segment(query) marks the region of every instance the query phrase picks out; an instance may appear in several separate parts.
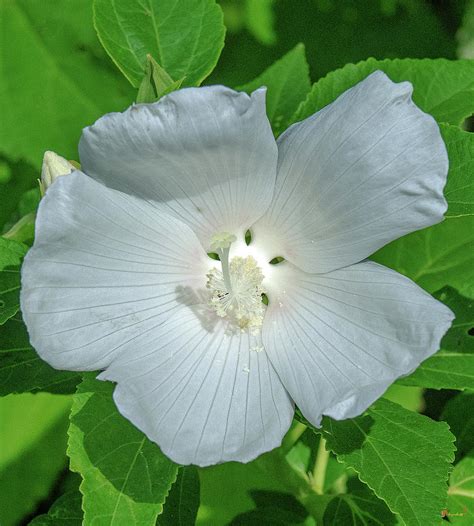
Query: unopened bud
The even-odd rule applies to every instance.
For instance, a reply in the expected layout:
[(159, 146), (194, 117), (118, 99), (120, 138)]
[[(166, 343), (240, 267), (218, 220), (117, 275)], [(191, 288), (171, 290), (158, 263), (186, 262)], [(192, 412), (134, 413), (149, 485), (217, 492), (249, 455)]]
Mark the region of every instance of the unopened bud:
[(43, 196), (48, 187), (51, 186), (58, 177), (70, 174), (76, 168), (73, 164), (54, 152), (50, 151), (46, 151), (43, 160), (40, 187), (41, 193)]

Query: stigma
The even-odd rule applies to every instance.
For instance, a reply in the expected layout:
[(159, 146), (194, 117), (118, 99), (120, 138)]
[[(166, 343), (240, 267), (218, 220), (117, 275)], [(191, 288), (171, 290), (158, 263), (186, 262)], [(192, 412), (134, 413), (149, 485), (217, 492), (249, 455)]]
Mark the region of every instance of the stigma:
[(264, 278), (262, 271), (257, 262), (252, 256), (243, 257), (239, 256), (233, 257), (229, 262), (229, 254), (230, 246), (236, 238), (224, 232), (212, 237), (211, 246), (219, 255), (222, 269), (214, 268), (207, 273), (207, 288), (209, 292), (209, 304), (221, 318), (225, 318), (233, 325), (243, 331), (255, 335), (260, 332), (265, 312), (265, 306), (262, 300), (262, 295), (265, 291), (262, 285)]

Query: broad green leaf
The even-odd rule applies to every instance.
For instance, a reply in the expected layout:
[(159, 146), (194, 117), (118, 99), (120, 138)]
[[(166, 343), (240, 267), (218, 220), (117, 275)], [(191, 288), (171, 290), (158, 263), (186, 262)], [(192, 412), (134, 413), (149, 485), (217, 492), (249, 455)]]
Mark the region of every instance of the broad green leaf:
[(0, 236), (0, 269), (12, 266), (19, 266), (28, 248), (26, 245), (17, 242), (13, 240), (9, 240), (4, 238)]
[(474, 449), (474, 393), (461, 393), (456, 396), (447, 402), (441, 415), (441, 419), (447, 422), (450, 427), (451, 431), (456, 437), (456, 457), (458, 460)]
[(376, 70), (382, 70), (394, 81), (398, 82), (408, 80), (414, 85), (413, 101), (424, 111), (431, 114), (440, 122), (459, 125), (468, 117), (474, 113), (474, 62), (469, 60), (450, 61), (445, 59), (414, 59), (376, 60), (371, 58), (366, 61), (355, 64), (349, 64), (344, 67), (329, 74), (314, 85), (308, 97), (298, 110), (295, 120), (300, 120), (314, 113), (333, 101), (341, 94)]
[(451, 475), (449, 484), (447, 505), (444, 511), (443, 515), (449, 519), (449, 522), (456, 526), (471, 526), (474, 522), (474, 449), (470, 455), (461, 460), (455, 467)]
[(273, 11), (274, 0), (245, 0), (245, 20), (248, 31), (261, 43), (265, 45), (272, 45), (276, 43), (277, 37), (274, 27), (275, 19)]
[(19, 309), (20, 272), (20, 267), (19, 266), (9, 266), (0, 270), (0, 325), (4, 324), (6, 321), (17, 313)]
[(453, 436), (444, 422), (436, 422), (422, 415), (412, 412), (381, 398), (362, 416), (342, 421), (335, 421), (328, 418), (324, 418), (322, 431), (327, 441), (327, 446), (337, 455), (338, 459), (354, 469), (359, 475), (360, 480), (366, 483), (378, 497), (384, 500), (392, 511), (399, 514), (407, 526), (421, 526), (438, 524), (441, 510), (446, 503), (447, 478), (454, 455)]
[(225, 30), (221, 11), (214, 0), (118, 0), (94, 0), (94, 22), (100, 41), (118, 67), (133, 86), (138, 87), (144, 75), (147, 54), (151, 54), (173, 79), (184, 79), (183, 86), (199, 85), (209, 74), (216, 64), (223, 46)]
[(74, 399), (69, 430), (68, 454), (72, 470), (81, 474), (83, 481), (80, 488), (83, 495), (84, 524), (115, 526), (153, 526), (162, 510), (162, 506), (171, 485), (176, 478), (177, 466), (163, 455), (156, 444), (152, 443), (136, 428), (130, 422), (120, 415), (112, 399), (113, 383), (96, 381), (88, 374), (79, 386)]
[(323, 522), (323, 526), (335, 526), (339, 525), (350, 526), (394, 526), (398, 524), (397, 518), (382, 500), (378, 499), (369, 488), (357, 480), (351, 479), (350, 484), (347, 489), (347, 493), (339, 495), (332, 499), (324, 511)]
[(39, 169), (45, 149), (53, 150), (70, 159), (77, 158), (77, 145), (81, 130), (106, 112), (122, 110), (130, 104), (134, 96), (133, 91), (108, 60), (98, 41), (92, 25), (92, 0), (43, 0), (39, 1), (15, 0), (0, 3), (2, 65), (0, 73), (0, 151), (12, 160), (22, 158)]
[(36, 517), (29, 524), (29, 526), (81, 526), (83, 523), (83, 514), (81, 506), (82, 500), (82, 496), (79, 491), (72, 491), (62, 495), (62, 496), (57, 499), (47, 513)]
[(23, 257), (26, 253), (28, 246), (0, 236), (0, 326), (19, 311), (20, 271), (20, 265)]
[(454, 126), (446, 125), (441, 125), (441, 129), (443, 137), (448, 149), (450, 168), (447, 184), (444, 190), (444, 194), (449, 206), (446, 214), (446, 218), (457, 218), (467, 216), (474, 216), (474, 134), (466, 132)]
[(462, 294), (469, 296), (474, 295), (474, 266), (472, 262), (472, 255), (474, 247), (474, 216), (465, 216), (456, 218), (450, 218), (435, 226), (410, 234), (391, 243), (376, 253), (371, 259), (392, 268), (414, 280), (422, 287), (431, 293), (447, 285), (457, 288)]
[(467, 296), (474, 296), (474, 268), (472, 255), (474, 251), (474, 179), (474, 148), (473, 135), (460, 130), (453, 126), (441, 125), (448, 152), (450, 164), (447, 185), (445, 190), (448, 207), (445, 221), (426, 229), (415, 232), (389, 244), (374, 255), (373, 259), (394, 269), (408, 276), (431, 293), (447, 285), (454, 287)]
[(0, 427), (1, 431), (0, 464), (0, 525), (5, 526), (15, 526), (21, 523), (22, 518), (32, 512), (40, 501), (46, 497), (56, 480), (61, 469), (66, 468), (66, 448), (68, 416), (71, 401), (69, 397), (61, 397), (42, 393), (37, 395), (26, 394), (10, 396), (0, 399)]
[(46, 391), (58, 394), (73, 394), (81, 377), (78, 373), (67, 371), (62, 371), (54, 369), (41, 359), (29, 343), (29, 337), (24, 324), (20, 317), (13, 317), (3, 325), (0, 334), (0, 396), (16, 393)]
[(261, 86), (266, 86), (268, 90), (266, 101), (268, 117), (276, 134), (281, 133), (288, 125), (299, 104), (303, 101), (310, 89), (309, 71), (305, 56), (305, 47), (299, 43), (296, 47), (271, 66), (255, 79), (237, 89), (250, 93)]
[(474, 337), (469, 332), (474, 326), (474, 300), (464, 297), (451, 287), (446, 287), (434, 295), (451, 309), (456, 317), (451, 327), (441, 341), (441, 349), (433, 356), (423, 362), (412, 375), (398, 381), (405, 385), (414, 385), (438, 389), (444, 388), (449, 389), (469, 389), (474, 390)]
[(177, 477), (175, 482), (171, 488), (163, 507), (163, 513), (158, 517), (157, 526), (186, 526), (195, 524), (197, 514), (200, 503), (200, 488), (199, 475), (196, 467), (192, 466), (184, 466), (179, 469)]

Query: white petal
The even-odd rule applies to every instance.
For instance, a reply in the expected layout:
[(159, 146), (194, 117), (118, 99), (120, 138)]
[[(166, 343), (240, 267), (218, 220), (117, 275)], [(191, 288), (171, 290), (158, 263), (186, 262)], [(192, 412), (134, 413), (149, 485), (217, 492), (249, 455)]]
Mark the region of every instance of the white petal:
[(223, 231), (234, 233), (243, 232), (264, 213), (271, 200), (276, 175), (277, 149), (265, 111), (265, 89), (259, 89), (250, 96), (219, 86), (183, 89), (166, 96), (157, 103), (135, 105), (123, 113), (113, 113), (106, 115), (84, 131), (79, 147), (82, 168), (87, 174), (111, 187), (147, 199), (166, 203), (172, 213), (193, 228), (207, 249), (211, 235)]
[(453, 319), (451, 311), (404, 276), (373, 262), (364, 262), (323, 275), (307, 274), (288, 263), (281, 264), (278, 289), (273, 287), (268, 293), (270, 304), (264, 321), (263, 340), (271, 361), (283, 383), (308, 420), (318, 426), (323, 414), (342, 419), (358, 415), (383, 393), (395, 379), (411, 372), (424, 360), (438, 350), (440, 341)]
[(387, 243), (403, 235), (441, 221), (446, 208), (443, 192), (448, 169), (447, 153), (437, 125), (432, 117), (422, 112), (411, 100), (412, 86), (406, 82), (395, 84), (379, 70), (343, 94), (333, 103), (311, 117), (289, 128), (278, 140), (279, 158), (275, 197), (267, 213), (254, 228), (255, 241), (267, 244), (272, 256), (283, 256), (308, 272), (327, 272), (362, 260)]
[(208, 313), (206, 305), (185, 307), (167, 320), (154, 334), (154, 339), (141, 338), (133, 355), (122, 355), (99, 378), (118, 382), (113, 396), (121, 413), (159, 445), (165, 454), (177, 463), (203, 466), (231, 460), (247, 462), (259, 455), (280, 445), (283, 436), (290, 426), (293, 415), (293, 405), (268, 359), (265, 351), (250, 350), (251, 344), (248, 334), (240, 332), (229, 333), (223, 321)]
[(75, 370), (94, 370), (105, 367), (120, 353), (135, 352), (135, 339), (145, 332), (153, 338), (154, 330), (185, 301), (190, 302), (190, 291), (205, 287), (205, 276), (208, 258), (198, 240), (188, 227), (140, 199), (109, 189), (79, 171), (65, 177), (61, 177), (50, 188), (40, 205), (36, 226), (36, 239), (23, 264), (21, 305), (32, 343), (42, 358), (56, 368)]

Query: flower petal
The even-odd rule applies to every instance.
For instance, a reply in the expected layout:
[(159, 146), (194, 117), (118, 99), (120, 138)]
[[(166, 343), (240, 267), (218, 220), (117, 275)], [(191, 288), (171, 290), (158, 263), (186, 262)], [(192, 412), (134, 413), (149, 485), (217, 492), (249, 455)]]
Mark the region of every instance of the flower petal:
[(249, 334), (239, 331), (229, 332), (221, 319), (209, 314), (205, 305), (183, 308), (157, 329), (152, 340), (141, 338), (133, 355), (121, 355), (99, 378), (118, 382), (113, 396), (121, 413), (159, 445), (165, 454), (178, 463), (204, 466), (231, 460), (246, 462), (278, 446), (291, 423), (293, 415), (293, 404), (270, 363), (265, 352), (252, 350)]
[(33, 247), (26, 256), (22, 271), (21, 307), (33, 345), (42, 358), (56, 368), (74, 370), (94, 370), (106, 367), (119, 353), (135, 352), (135, 339), (144, 333), (153, 336), (153, 331), (185, 301), (191, 301), (189, 291), (205, 287), (205, 276), (209, 259), (196, 237), (188, 227), (142, 200), (108, 188), (79, 172), (59, 178), (48, 190), (40, 205), (36, 226), (36, 239)]
[(412, 86), (407, 82), (394, 84), (383, 72), (377, 71), (339, 97), (336, 101), (309, 118), (289, 128), (278, 140), (279, 161), (275, 196), (266, 214), (254, 228), (255, 241), (266, 244), (270, 257), (283, 256), (307, 272), (327, 272), (362, 260), (387, 243), (403, 235), (442, 221), (446, 206), (443, 191), (448, 169), (447, 153), (437, 125), (432, 117), (422, 112), (411, 100)]
[(157, 103), (134, 105), (123, 113), (112, 113), (104, 116), (92, 126), (84, 130), (79, 147), (82, 169), (90, 176), (113, 188), (153, 201), (166, 203), (172, 213), (193, 228), (207, 250), (210, 237), (218, 231), (243, 232), (264, 213), (271, 200), (276, 174), (277, 148), (265, 111), (265, 89), (259, 89), (250, 96), (221, 86), (183, 89), (164, 97)]
[(453, 320), (453, 315), (447, 307), (433, 298), (406, 277), (373, 262), (363, 262), (352, 266), (323, 275), (307, 274), (290, 264), (281, 264), (278, 289), (273, 286), (268, 292), (270, 302), (263, 326), (263, 340), (271, 361), (287, 390), (305, 415), (313, 424), (318, 425), (323, 414), (342, 419), (358, 415), (383, 393), (395, 379), (411, 372), (424, 360), (438, 350), (441, 339)]

